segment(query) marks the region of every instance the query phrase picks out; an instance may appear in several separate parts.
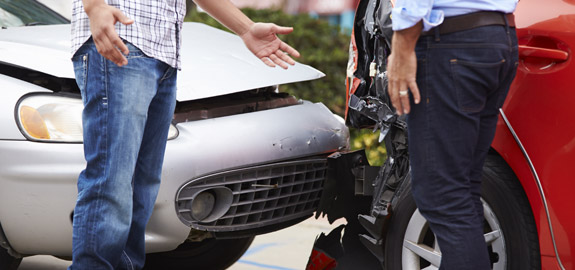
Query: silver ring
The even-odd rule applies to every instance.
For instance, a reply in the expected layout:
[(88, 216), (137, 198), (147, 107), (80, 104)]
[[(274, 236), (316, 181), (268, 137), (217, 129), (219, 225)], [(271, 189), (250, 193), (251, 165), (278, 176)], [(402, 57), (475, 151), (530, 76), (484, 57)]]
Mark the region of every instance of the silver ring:
[(408, 90), (401, 90), (403, 91), (399, 91), (399, 96), (406, 96), (408, 94)]

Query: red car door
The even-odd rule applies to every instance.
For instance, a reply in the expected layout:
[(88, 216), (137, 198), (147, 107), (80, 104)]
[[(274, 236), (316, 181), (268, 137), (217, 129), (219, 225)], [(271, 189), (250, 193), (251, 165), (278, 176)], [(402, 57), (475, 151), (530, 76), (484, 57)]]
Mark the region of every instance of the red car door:
[[(572, 50), (575, 46), (575, 0), (521, 0), (515, 13), (516, 17), (520, 59), (517, 76), (511, 88), (504, 107), (493, 148), (506, 160), (520, 180), (530, 201), (539, 232), (543, 269), (558, 269), (561, 265), (566, 269), (574, 269), (575, 245), (575, 217), (573, 209), (575, 202), (575, 66), (573, 60)], [(508, 122), (503, 121), (504, 117)]]

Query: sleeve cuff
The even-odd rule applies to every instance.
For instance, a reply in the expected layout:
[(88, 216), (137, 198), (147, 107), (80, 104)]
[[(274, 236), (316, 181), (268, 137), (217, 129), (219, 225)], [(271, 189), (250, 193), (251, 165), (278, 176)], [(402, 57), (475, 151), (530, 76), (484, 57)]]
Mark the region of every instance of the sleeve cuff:
[(443, 11), (439, 10), (430, 10), (430, 11), (419, 9), (413, 10), (409, 10), (405, 8), (398, 7), (392, 9), (392, 28), (394, 31), (398, 31), (406, 29), (411, 27), (418, 23), (419, 21), (423, 21), (423, 31), (426, 31), (441, 24), (444, 19), (444, 15)]

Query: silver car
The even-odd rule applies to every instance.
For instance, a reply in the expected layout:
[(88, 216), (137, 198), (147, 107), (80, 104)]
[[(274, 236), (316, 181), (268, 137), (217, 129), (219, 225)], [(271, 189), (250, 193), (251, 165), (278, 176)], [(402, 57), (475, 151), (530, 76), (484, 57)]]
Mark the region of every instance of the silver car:
[[(328, 155), (349, 148), (349, 133), (343, 119), (333, 114), (322, 104), (299, 100), (278, 90), (279, 84), (322, 78), (322, 73), (306, 65), (297, 64), (287, 70), (267, 67), (249, 52), (237, 36), (198, 23), (185, 23), (183, 33), (183, 68), (179, 74), (178, 101), (168, 140), (161, 186), (152, 217), (146, 231), (146, 245), (149, 255), (146, 267), (150, 269), (162, 264), (162, 269), (179, 269), (192, 265), (198, 269), (224, 269), (238, 259), (249, 246), (255, 235), (282, 229), (308, 218), (317, 209), (325, 181)], [(16, 269), (23, 256), (46, 254), (67, 258), (71, 257), (72, 241), (72, 212), (75, 206), (77, 177), (86, 164), (83, 155), (81, 114), (83, 107), (78, 88), (75, 83), (70, 51), (70, 27), (67, 20), (34, 0), (0, 1), (0, 185), (0, 269)]]

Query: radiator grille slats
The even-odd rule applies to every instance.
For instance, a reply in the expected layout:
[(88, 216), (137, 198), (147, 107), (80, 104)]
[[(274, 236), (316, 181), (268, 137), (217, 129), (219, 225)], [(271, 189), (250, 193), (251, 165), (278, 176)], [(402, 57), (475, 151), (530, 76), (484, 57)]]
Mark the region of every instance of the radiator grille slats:
[[(231, 207), (221, 219), (208, 223), (201, 223), (188, 219), (186, 215), (178, 215), (186, 224), (196, 229), (219, 232), (244, 230), (256, 228), (287, 221), (312, 214), (318, 207), (327, 171), (327, 160), (323, 158), (313, 158), (279, 163), (236, 170), (208, 176), (192, 181), (183, 187), (179, 194), (187, 194), (186, 189), (208, 188), (218, 186), (225, 186), (233, 192), (233, 198)], [(190, 211), (184, 207), (191, 198), (177, 195), (178, 214)]]

